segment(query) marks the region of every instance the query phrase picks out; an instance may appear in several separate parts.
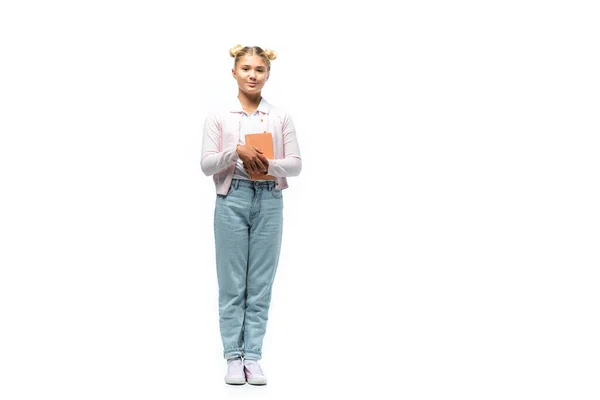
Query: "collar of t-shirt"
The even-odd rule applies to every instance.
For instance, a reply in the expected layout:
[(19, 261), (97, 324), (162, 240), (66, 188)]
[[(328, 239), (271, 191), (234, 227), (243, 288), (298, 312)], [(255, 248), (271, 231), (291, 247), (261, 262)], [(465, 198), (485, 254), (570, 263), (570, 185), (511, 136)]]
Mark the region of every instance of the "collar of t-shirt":
[[(241, 104), (241, 103), (237, 97), (235, 97), (232, 101), (232, 102), (229, 108), (231, 113), (245, 113)], [(261, 97), (261, 100), (258, 106), (256, 111), (264, 114), (268, 114), (270, 110), (271, 106), (270, 105), (264, 97)]]

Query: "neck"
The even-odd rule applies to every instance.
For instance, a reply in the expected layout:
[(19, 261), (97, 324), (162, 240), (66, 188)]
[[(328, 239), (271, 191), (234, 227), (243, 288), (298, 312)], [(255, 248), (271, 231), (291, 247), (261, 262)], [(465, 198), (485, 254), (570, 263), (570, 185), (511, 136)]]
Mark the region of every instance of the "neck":
[(238, 96), (238, 98), (243, 106), (246, 107), (246, 106), (251, 107), (257, 107), (260, 103), (262, 97), (260, 92), (257, 93), (252, 95), (248, 95), (248, 94), (240, 90)]

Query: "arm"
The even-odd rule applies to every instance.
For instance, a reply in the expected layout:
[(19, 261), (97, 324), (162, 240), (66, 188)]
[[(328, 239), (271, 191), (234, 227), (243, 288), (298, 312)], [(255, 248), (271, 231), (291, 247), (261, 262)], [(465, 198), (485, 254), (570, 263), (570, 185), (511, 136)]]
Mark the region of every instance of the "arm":
[(292, 119), (288, 113), (284, 116), (282, 131), (283, 141), (284, 159), (279, 159), (269, 160), (268, 174), (273, 176), (280, 177), (296, 176), (300, 174), (302, 168), (302, 164), (299, 146), (297, 140), (295, 126)]
[(202, 145), (201, 168), (205, 175), (209, 176), (217, 173), (225, 169), (239, 158), (235, 146), (219, 151), (219, 144), (222, 140), (222, 135), (221, 128), (216, 113), (212, 113), (207, 116), (204, 126)]

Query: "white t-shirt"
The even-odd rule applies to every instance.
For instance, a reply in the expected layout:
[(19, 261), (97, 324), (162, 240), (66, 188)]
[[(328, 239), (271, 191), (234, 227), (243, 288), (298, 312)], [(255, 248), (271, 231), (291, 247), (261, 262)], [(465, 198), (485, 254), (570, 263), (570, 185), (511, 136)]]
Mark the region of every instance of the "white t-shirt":
[[(245, 145), (245, 135), (253, 133), (262, 133), (266, 131), (267, 127), (267, 121), (268, 115), (262, 113), (257, 109), (249, 116), (245, 111), (240, 119), (239, 142), (241, 145)], [(233, 178), (250, 180), (250, 179), (245, 169), (244, 169), (242, 160), (238, 158)]]

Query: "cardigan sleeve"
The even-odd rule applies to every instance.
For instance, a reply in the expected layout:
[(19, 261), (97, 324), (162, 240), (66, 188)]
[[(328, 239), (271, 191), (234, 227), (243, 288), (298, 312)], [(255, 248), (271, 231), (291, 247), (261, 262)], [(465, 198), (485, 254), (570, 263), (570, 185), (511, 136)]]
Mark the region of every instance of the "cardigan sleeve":
[(277, 177), (283, 177), (296, 176), (300, 174), (302, 167), (302, 163), (300, 151), (297, 139), (296, 131), (294, 123), (290, 115), (286, 113), (283, 119), (282, 130), (284, 157), (283, 159), (279, 159), (269, 160), (268, 174)]
[(208, 114), (204, 123), (202, 144), (201, 167), (204, 174), (208, 176), (213, 175), (225, 169), (230, 166), (232, 162), (237, 162), (238, 156), (236, 149), (238, 145), (221, 150), (222, 134), (221, 124), (217, 113), (213, 112)]

